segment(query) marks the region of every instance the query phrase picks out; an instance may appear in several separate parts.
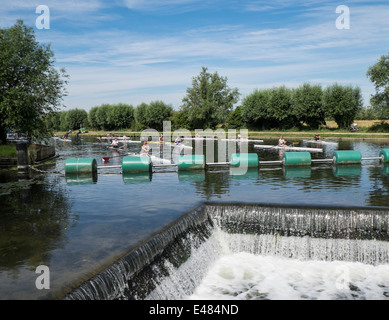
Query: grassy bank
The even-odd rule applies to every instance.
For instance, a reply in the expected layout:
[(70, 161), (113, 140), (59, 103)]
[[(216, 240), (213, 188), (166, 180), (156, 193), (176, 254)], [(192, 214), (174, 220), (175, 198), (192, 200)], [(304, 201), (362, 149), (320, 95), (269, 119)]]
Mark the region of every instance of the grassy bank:
[(0, 157), (3, 158), (13, 158), (17, 157), (16, 145), (0, 145)]

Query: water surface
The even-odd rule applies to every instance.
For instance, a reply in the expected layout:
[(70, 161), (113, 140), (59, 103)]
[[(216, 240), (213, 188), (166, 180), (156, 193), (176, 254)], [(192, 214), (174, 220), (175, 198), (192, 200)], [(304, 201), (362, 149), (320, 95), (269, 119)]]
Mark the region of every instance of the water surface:
[[(35, 299), (60, 297), (64, 288), (69, 288), (99, 271), (125, 252), (129, 248), (203, 201), (236, 202), (315, 205), (389, 207), (389, 168), (376, 161), (368, 161), (356, 166), (348, 167), (316, 165), (306, 168), (284, 168), (280, 166), (263, 167), (249, 171), (243, 176), (231, 176), (229, 167), (218, 167), (203, 173), (179, 173), (174, 167), (167, 170), (159, 169), (151, 175), (145, 174), (134, 176), (121, 174), (121, 169), (101, 169), (96, 180), (91, 177), (68, 178), (63, 173), (66, 158), (79, 158), (94, 157), (102, 167), (102, 156), (110, 157), (109, 165), (120, 165), (123, 154), (107, 149), (106, 145), (96, 142), (94, 138), (83, 137), (81, 141), (69, 143), (56, 142), (57, 159), (37, 168), (47, 173), (31, 171), (32, 180), (20, 180), (15, 172), (11, 173), (0, 172), (0, 197), (0, 299)], [(312, 154), (313, 158), (331, 158), (334, 150), (360, 150), (363, 157), (377, 157), (381, 149), (389, 149), (389, 141), (340, 141), (337, 146), (324, 146), (323, 154)], [(35, 283), (38, 276), (35, 272), (38, 265), (47, 265), (50, 269), (50, 290), (37, 290)], [(275, 150), (257, 150), (249, 143), (249, 152), (257, 152), (261, 161), (282, 159), (283, 152)], [(139, 145), (130, 145), (127, 152), (139, 152)], [(265, 140), (264, 144), (275, 144), (275, 140)]]

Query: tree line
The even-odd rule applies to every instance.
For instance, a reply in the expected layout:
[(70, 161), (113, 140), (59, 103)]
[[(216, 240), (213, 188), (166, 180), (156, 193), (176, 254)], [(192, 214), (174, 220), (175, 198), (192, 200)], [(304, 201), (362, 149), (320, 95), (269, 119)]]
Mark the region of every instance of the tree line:
[[(176, 111), (169, 105), (161, 101), (156, 101), (149, 104), (143, 103), (136, 107), (126, 104), (117, 104), (113, 105), (105, 104), (91, 108), (88, 114), (85, 110), (76, 109), (48, 114), (45, 120), (48, 129), (56, 131), (74, 130), (83, 127), (93, 130), (102, 130), (106, 131), (127, 129), (134, 131), (140, 131), (151, 127), (159, 131), (163, 130), (163, 121), (171, 121), (173, 129), (185, 128), (189, 130), (221, 127), (228, 128), (248, 128), (254, 130), (289, 129), (307, 126), (312, 129), (317, 129), (321, 126), (326, 124), (326, 120), (334, 120), (340, 128), (347, 128), (363, 110), (361, 92), (358, 87), (346, 86), (335, 84), (323, 89), (320, 85), (313, 85), (306, 83), (296, 89), (289, 89), (284, 86), (268, 89), (256, 90), (242, 100), (242, 104), (233, 110), (219, 101), (211, 100), (207, 106), (193, 106), (188, 103)], [(187, 102), (193, 100), (197, 102), (201, 99), (191, 90), (192, 97), (186, 97)], [(233, 98), (229, 96), (228, 104), (232, 102)], [(205, 83), (201, 90), (207, 90)], [(233, 96), (238, 91), (230, 91)]]

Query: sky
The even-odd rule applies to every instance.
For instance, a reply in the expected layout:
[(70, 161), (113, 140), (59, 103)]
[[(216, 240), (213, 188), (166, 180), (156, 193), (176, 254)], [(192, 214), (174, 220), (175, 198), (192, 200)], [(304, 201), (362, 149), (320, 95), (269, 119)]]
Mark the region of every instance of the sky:
[(55, 56), (55, 67), (64, 68), (69, 76), (68, 93), (63, 102), (67, 110), (76, 108), (88, 111), (93, 107), (105, 104), (127, 103), (135, 107), (140, 104), (160, 100), (178, 110), (186, 93), (187, 88), (191, 87), (193, 78), (200, 74), (203, 66), (227, 79), (230, 88), (238, 88), (241, 95), (238, 104), (255, 90), (283, 86), (294, 89), (305, 83), (318, 84), (324, 87), (336, 83), (361, 87), (365, 107), (370, 104), (370, 97), (376, 90), (366, 75), (368, 68), (376, 63), (381, 56), (389, 54), (389, 0), (370, 1), (354, 0), (335, 1), (303, 0), (248, 1), (244, 0), (40, 0), (0, 0), (0, 28), (9, 28), (20, 18), (27, 25), (33, 27), (36, 38), (41, 44), (50, 44)]

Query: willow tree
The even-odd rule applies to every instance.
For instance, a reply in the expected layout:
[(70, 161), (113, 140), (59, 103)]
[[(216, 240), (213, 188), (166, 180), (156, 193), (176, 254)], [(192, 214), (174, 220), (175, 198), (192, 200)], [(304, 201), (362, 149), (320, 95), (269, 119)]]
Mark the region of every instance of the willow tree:
[(20, 19), (15, 25), (9, 28), (0, 29), (0, 141), (5, 144), (7, 130), (14, 128), (20, 130), (29, 135), (38, 134), (42, 133), (46, 128), (43, 119), (46, 114), (57, 110), (61, 104), (62, 97), (66, 95), (65, 85), (67, 76), (64, 69), (57, 70), (54, 66), (54, 54), (49, 45), (40, 44), (36, 39), (32, 28), (25, 25)]
[(359, 111), (360, 111), (363, 105), (363, 100), (360, 88), (351, 86), (343, 86), (336, 83), (326, 88), (323, 92), (323, 104), (326, 109), (329, 116), (333, 117), (339, 128), (343, 129), (347, 128), (351, 125)]
[(376, 92), (372, 97), (370, 101), (374, 109), (379, 115), (381, 119), (389, 119), (389, 54), (381, 56), (381, 57), (377, 63), (370, 67), (367, 72), (367, 75), (375, 86)]
[(180, 109), (186, 114), (193, 129), (200, 128), (205, 129), (209, 128), (213, 129), (218, 125), (226, 122), (229, 114), (239, 97), (239, 91), (235, 88), (230, 88), (227, 84), (227, 78), (219, 76), (217, 72), (213, 73), (214, 74), (209, 73), (207, 68), (203, 67), (201, 73), (192, 79), (192, 87), (187, 89), (186, 95), (183, 99), (183, 104)]

